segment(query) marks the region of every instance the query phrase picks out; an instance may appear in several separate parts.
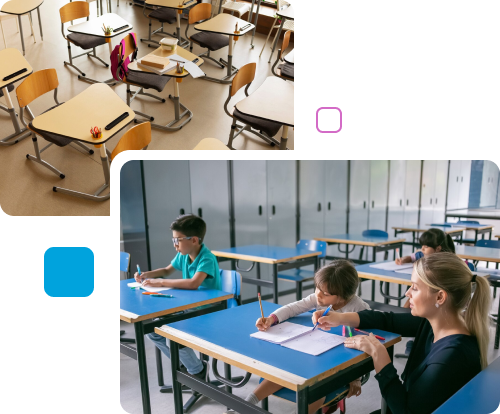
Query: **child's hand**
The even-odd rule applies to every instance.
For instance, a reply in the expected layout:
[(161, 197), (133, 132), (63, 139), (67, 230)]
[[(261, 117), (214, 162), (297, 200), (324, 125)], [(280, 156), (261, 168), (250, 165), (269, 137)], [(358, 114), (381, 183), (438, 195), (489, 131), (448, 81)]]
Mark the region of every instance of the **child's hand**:
[(163, 285), (163, 281), (160, 279), (147, 279), (143, 281), (143, 286), (158, 287), (162, 287)]
[(313, 313), (312, 320), (314, 326), (318, 321), (319, 323), (318, 327), (323, 330), (330, 330), (331, 327), (335, 327), (340, 325), (339, 324), (336, 320), (337, 316), (335, 312), (329, 312), (326, 316), (322, 316), (324, 312), (324, 310), (318, 310)]
[(259, 318), (256, 323), (256, 327), (257, 327), (259, 331), (267, 331), (272, 325), (274, 321), (273, 318), (269, 317), (267, 318)]
[(350, 398), (352, 396), (359, 396), (361, 393), (361, 382), (358, 378), (357, 380), (355, 380), (349, 384), (349, 390), (346, 398)]
[(141, 276), (137, 271), (134, 275), (134, 279), (137, 281), (135, 282), (142, 283), (144, 279), (144, 272)]
[(398, 265), (404, 264), (402, 262), (402, 259), (400, 258), (396, 258), (395, 260), (395, 264)]

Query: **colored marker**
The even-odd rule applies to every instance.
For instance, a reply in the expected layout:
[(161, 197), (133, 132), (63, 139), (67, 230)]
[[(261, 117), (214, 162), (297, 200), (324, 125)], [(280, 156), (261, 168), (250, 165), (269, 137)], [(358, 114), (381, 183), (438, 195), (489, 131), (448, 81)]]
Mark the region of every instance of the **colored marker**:
[(400, 259), (399, 248), (397, 248), (396, 251), (396, 259)]
[(142, 281), (142, 273), (138, 264), (137, 263), (137, 267), (138, 273), (141, 278)]
[(345, 327), (343, 324), (342, 331), (342, 336), (345, 337), (346, 335), (345, 331)]
[[(325, 311), (322, 316), (322, 317), (326, 316), (331, 309), (332, 307), (332, 305), (330, 305)], [(319, 323), (319, 319), (318, 317), (318, 321), (315, 325), (312, 331), (314, 331), (315, 330)]]
[[(355, 331), (368, 335), (369, 335), (369, 332), (363, 331), (356, 328), (355, 327)], [(380, 340), (384, 340), (386, 339), (382, 337), (374, 334), (375, 337)]]
[(156, 294), (152, 294), (149, 296), (156, 297), (172, 298), (175, 296), (170, 295)]
[(347, 328), (349, 333), (349, 337), (352, 337), (353, 336), (352, 333), (350, 326), (347, 326)]

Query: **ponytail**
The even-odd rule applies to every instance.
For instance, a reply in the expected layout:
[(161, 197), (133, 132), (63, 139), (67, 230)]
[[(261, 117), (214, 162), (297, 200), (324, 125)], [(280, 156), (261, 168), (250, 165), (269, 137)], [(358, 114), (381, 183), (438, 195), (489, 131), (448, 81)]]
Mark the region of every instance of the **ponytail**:
[(443, 252), (450, 252), (455, 253), (455, 246), (453, 240), (449, 234), (446, 234), (446, 240), (445, 238), (446, 250), (444, 246), (443, 247)]

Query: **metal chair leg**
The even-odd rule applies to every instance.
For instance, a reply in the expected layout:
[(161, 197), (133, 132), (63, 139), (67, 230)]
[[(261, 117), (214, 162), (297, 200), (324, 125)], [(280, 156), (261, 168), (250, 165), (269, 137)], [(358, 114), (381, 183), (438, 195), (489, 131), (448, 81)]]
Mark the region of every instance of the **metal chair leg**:
[(41, 156), (41, 152), (42, 152), (46, 149), (52, 145), (52, 142), (41, 150), (39, 150), (39, 148), (37, 138), (35, 134), (33, 134), (32, 139), (34, 146), (36, 156), (35, 156), (28, 154), (26, 156), (27, 159), (31, 160), (40, 164), (44, 166), (64, 180), (65, 176), (65, 175), (50, 164), (43, 160), (42, 160)]

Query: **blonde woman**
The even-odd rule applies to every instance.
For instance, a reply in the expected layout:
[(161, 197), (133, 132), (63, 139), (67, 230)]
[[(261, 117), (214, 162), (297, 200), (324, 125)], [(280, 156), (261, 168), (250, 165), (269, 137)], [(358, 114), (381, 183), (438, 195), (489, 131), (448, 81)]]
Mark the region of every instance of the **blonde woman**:
[(345, 347), (362, 350), (372, 357), (381, 393), (393, 414), (413, 412), (421, 414), (431, 413), (461, 388), (487, 365), (487, 350), (489, 338), (488, 313), (490, 306), (490, 290), (488, 281), (482, 277), (473, 275), (467, 265), (453, 253), (444, 252), (439, 254), (426, 256), (415, 263), (411, 279), (412, 284), (406, 294), (410, 302), (411, 314), (399, 314), (371, 311), (366, 310), (358, 313), (331, 313), (321, 318), (321, 312), (314, 312), (313, 323), (318, 320), (321, 328), (325, 330), (341, 325), (364, 328), (377, 328), (396, 333), (404, 337), (416, 337), (401, 381), (384, 346), (372, 335), (357, 335), (345, 341)]

